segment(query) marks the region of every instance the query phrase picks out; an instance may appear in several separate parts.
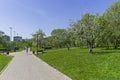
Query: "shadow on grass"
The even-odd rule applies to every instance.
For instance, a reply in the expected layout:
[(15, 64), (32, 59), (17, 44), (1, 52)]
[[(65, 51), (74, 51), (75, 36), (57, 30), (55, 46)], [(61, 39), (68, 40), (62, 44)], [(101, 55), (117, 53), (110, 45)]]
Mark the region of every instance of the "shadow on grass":
[(95, 51), (95, 52), (92, 53), (95, 54), (104, 55), (114, 53), (112, 52), (102, 52), (104, 51), (100, 52)]
[(111, 48), (107, 49), (105, 48), (101, 50), (120, 50), (120, 48), (114, 49), (115, 48)]
[(118, 49), (112, 49), (108, 50), (103, 50), (102, 52), (102, 49), (100, 53), (100, 51), (94, 51), (93, 54), (105, 55), (106, 54), (116, 54), (120, 53), (120, 50)]
[[(110, 54), (114, 52), (102, 52), (104, 51), (101, 52), (93, 51), (92, 55), (101, 55)], [(86, 54), (90, 54), (92, 53), (86, 52), (81, 52), (79, 53)]]

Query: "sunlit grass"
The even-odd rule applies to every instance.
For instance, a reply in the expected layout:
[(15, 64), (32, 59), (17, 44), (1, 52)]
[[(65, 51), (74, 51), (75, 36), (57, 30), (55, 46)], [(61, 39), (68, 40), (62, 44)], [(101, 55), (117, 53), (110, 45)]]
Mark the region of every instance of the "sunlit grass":
[(45, 54), (41, 55), (42, 54), (36, 55), (40, 58), (49, 64), (63, 73), (67, 75), (74, 80), (119, 80), (120, 78), (120, 50), (111, 50), (99, 49), (101, 48), (94, 49), (94, 54), (90, 54), (88, 53), (88, 49), (73, 48), (72, 50), (71, 48), (69, 52), (67, 49), (56, 49), (47, 51)]
[(12, 58), (11, 56), (1, 55), (0, 53), (0, 73), (2, 71), (5, 66), (9, 63)]

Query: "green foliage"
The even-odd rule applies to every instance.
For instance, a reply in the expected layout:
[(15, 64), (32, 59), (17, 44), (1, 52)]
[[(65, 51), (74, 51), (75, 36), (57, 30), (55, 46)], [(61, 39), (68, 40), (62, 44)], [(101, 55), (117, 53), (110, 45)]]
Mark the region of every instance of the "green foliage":
[(0, 48), (3, 48), (3, 46), (4, 45), (0, 44)]
[(0, 37), (2, 37), (5, 33), (4, 32), (0, 30)]
[(65, 34), (63, 33), (67, 30), (63, 29), (54, 29), (51, 33), (52, 36), (61, 37), (63, 37), (61, 36)]
[(33, 43), (31, 49), (33, 51), (37, 51), (37, 46), (35, 45), (38, 45)]
[[(73, 30), (76, 42), (77, 42), (77, 44), (83, 45), (87, 45), (88, 48), (92, 50), (93, 47), (105, 47), (109, 48), (109, 46), (113, 46), (114, 45), (116, 49), (120, 43), (120, 1), (116, 1), (113, 5), (110, 6), (102, 16), (97, 15), (99, 14), (93, 15), (92, 15), (88, 13), (84, 14), (81, 19), (76, 22), (75, 22), (71, 25), (74, 27), (70, 28)], [(81, 44), (82, 43), (84, 44)]]
[[(89, 52), (92, 53), (92, 49), (95, 47), (104, 47), (109, 48), (111, 46), (115, 46), (113, 47), (118, 48), (120, 44), (120, 0), (119, 0), (117, 1), (116, 1), (107, 9), (104, 14), (100, 16), (97, 14), (93, 15), (89, 13), (85, 13), (81, 18), (81, 19), (75, 22), (71, 21), (69, 26), (71, 26), (67, 29), (55, 29), (51, 32), (51, 36), (45, 38), (44, 39), (42, 30), (38, 30), (33, 36), (33, 42), (35, 45), (37, 41), (39, 45), (38, 45), (40, 48), (43, 43), (45, 47), (49, 47), (50, 46), (55, 48), (74, 47), (87, 47), (89, 48)], [(37, 34), (39, 34), (39, 37), (37, 37)]]
[(97, 16), (91, 15), (88, 13), (87, 13), (83, 15), (81, 19), (82, 20), (80, 20), (72, 26), (74, 26), (74, 28), (75, 34), (77, 39), (87, 45), (90, 50), (90, 53), (92, 53), (92, 49), (95, 42), (97, 32), (96, 31), (97, 29), (95, 25), (95, 21), (94, 21), (96, 17)]
[(5, 47), (6, 43), (6, 42), (3, 37), (5, 33), (2, 31), (0, 31), (0, 48), (1, 48)]
[(52, 46), (50, 47), (55, 47), (55, 36), (51, 36), (44, 38), (44, 45), (45, 43), (44, 47), (47, 47)]
[(66, 30), (64, 29), (54, 29), (51, 33), (52, 36), (54, 36), (54, 40), (55, 44), (54, 46), (58, 48), (63, 47), (65, 46), (65, 42), (64, 44), (65, 40), (65, 35), (66, 37), (65, 33), (66, 35)]
[(5, 48), (0, 48), (0, 51), (3, 51), (4, 52), (8, 50)]
[(33, 38), (32, 40), (34, 45), (35, 43), (38, 48), (42, 48), (44, 45), (44, 41), (45, 33), (40, 29), (37, 31), (35, 31), (37, 32), (32, 35), (33, 37)]
[(73, 48), (69, 50), (71, 51), (69, 51), (65, 48), (63, 49), (55, 49), (47, 51), (44, 55), (36, 55), (40, 58), (46, 62), (50, 65), (57, 69), (68, 76), (74, 80), (119, 80), (120, 78), (120, 74), (119, 69), (120, 71), (120, 64), (119, 66), (120, 60), (120, 50), (115, 50), (113, 49), (109, 50), (98, 48), (94, 49), (94, 53), (93, 55), (89, 55), (87, 49)]
[[(110, 35), (109, 39), (111, 43), (115, 46), (116, 49), (118, 47), (117, 43), (118, 45), (118, 41), (120, 34), (120, 1), (118, 1), (116, 2), (108, 8), (104, 14), (103, 14), (105, 21), (106, 19), (108, 23), (107, 27), (109, 28), (107, 28), (109, 31), (109, 35)], [(107, 34), (108, 34), (108, 33), (107, 32)]]
[(44, 49), (52, 49), (52, 47), (50, 46), (45, 46)]

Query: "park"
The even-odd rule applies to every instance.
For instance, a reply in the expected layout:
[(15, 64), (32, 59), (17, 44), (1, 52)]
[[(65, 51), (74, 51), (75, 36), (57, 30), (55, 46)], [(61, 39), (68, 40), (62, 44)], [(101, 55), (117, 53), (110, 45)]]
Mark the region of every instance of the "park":
[(119, 65), (120, 59), (120, 0), (117, 0), (111, 4), (105, 11), (103, 14), (99, 15), (99, 13), (93, 14), (92, 14), (87, 11), (84, 13), (80, 19), (76, 21), (72, 20), (69, 23), (69, 27), (67, 28), (56, 28), (51, 31), (51, 35), (46, 37), (46, 33), (41, 29), (37, 29), (37, 31), (32, 34), (31, 33), (32, 37), (31, 39), (27, 39), (12, 41), (13, 40), (7, 41), (5, 37), (6, 34), (1, 30), (0, 31), (0, 80), (53, 80), (119, 80), (120, 78), (120, 63)]

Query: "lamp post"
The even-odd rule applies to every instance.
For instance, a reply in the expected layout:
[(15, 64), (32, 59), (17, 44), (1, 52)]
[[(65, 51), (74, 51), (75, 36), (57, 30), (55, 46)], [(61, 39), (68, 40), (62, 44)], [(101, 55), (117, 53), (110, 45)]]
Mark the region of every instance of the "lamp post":
[(10, 32), (11, 42), (12, 40), (12, 27), (10, 27)]
[(38, 53), (38, 34), (36, 34), (37, 38), (37, 55)]
[(14, 31), (14, 38), (16, 35), (16, 31)]
[[(9, 27), (10, 31), (10, 41), (12, 41), (12, 27)], [(8, 54), (10, 50), (11, 52), (12, 47), (12, 44), (11, 42), (8, 50)]]
[(17, 47), (16, 44), (15, 38), (16, 34), (16, 31), (14, 31), (14, 39), (13, 37), (14, 44), (14, 51), (15, 53), (17, 48), (15, 47)]

